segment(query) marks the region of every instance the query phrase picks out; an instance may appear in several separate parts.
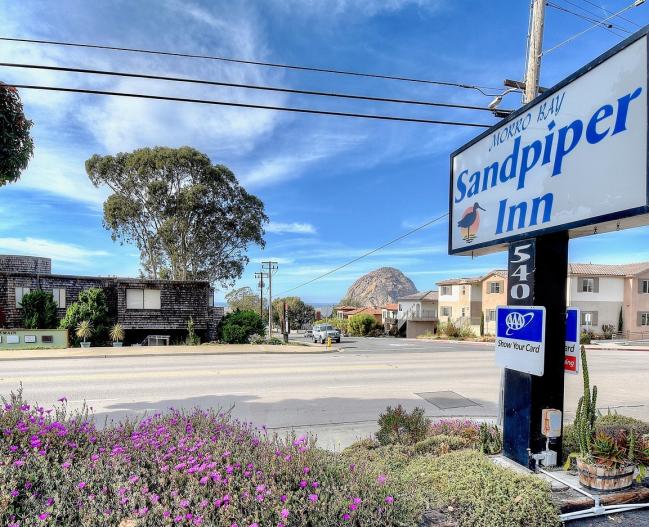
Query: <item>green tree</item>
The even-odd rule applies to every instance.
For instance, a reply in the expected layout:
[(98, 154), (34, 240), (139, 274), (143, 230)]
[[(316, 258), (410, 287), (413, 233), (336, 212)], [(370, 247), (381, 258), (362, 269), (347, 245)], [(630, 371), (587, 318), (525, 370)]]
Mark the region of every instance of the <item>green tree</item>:
[(23, 327), (27, 329), (53, 329), (58, 326), (57, 307), (52, 294), (41, 290), (35, 290), (23, 296), (21, 304), (23, 315)]
[(213, 165), (206, 155), (190, 147), (173, 148), (155, 147), (109, 156), (94, 155), (86, 161), (86, 170), (94, 186), (106, 186), (113, 192), (104, 203), (104, 226), (111, 231), (113, 240), (135, 244), (140, 250), (143, 275), (155, 278), (161, 277), (182, 280), (208, 280), (225, 286), (232, 285), (241, 275), (248, 261), (247, 248), (252, 244), (265, 247), (263, 226), (268, 220), (261, 200), (246, 192), (229, 169), (222, 165)]
[(22, 104), (17, 89), (0, 83), (0, 167), (0, 186), (17, 181), (22, 171), (27, 168), (29, 161), (33, 154), (33, 141), (30, 135), (30, 130), (33, 123), (25, 117)]
[(273, 301), (273, 319), (274, 323), (278, 324), (283, 314), (283, 305), (285, 301), (287, 305), (287, 314), (291, 329), (300, 329), (303, 325), (312, 323), (315, 319), (315, 310), (312, 306), (307, 304), (298, 297), (293, 296), (291, 297), (279, 298)]
[(618, 332), (622, 332), (623, 330), (623, 309), (621, 306), (620, 308), (618, 320), (618, 325), (617, 330)]
[(481, 337), (484, 336), (485, 332), (485, 319), (484, 312), (481, 312), (480, 327), (480, 335)]
[[(245, 311), (254, 311), (259, 313), (260, 305), (260, 296), (254, 293), (252, 289), (246, 286), (247, 287), (236, 288), (225, 295), (225, 299), (229, 307), (234, 311), (238, 310)], [(267, 310), (266, 302), (264, 300), (264, 307), (263, 311)]]
[(101, 288), (92, 288), (81, 291), (77, 301), (68, 306), (65, 317), (61, 321), (59, 326), (63, 329), (68, 329), (69, 333), (73, 340), (73, 344), (77, 345), (79, 341), (74, 332), (81, 322), (86, 321), (90, 322), (93, 328), (93, 334), (98, 342), (104, 342), (107, 338), (110, 321), (105, 293)]
[(250, 336), (257, 334), (262, 335), (265, 329), (264, 323), (258, 313), (253, 311), (235, 311), (225, 315), (221, 321), (218, 328), (217, 333), (219, 340), (227, 343), (238, 344), (248, 343)]
[(349, 333), (353, 336), (364, 336), (368, 334), (373, 329), (377, 326), (377, 321), (373, 316), (366, 314), (361, 314), (352, 316), (348, 320), (348, 329)]

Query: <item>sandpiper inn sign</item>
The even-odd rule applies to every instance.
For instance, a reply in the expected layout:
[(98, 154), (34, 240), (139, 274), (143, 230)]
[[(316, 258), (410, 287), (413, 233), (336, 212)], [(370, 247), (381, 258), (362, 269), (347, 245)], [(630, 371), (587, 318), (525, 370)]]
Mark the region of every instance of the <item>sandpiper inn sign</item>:
[(452, 154), (451, 167), (449, 253), (480, 254), (505, 249), (508, 242), (567, 229), (572, 237), (631, 227), (649, 223), (649, 204), (647, 178), (648, 155), (647, 140), (648, 119), (647, 60), (648, 35), (643, 32), (602, 56)]

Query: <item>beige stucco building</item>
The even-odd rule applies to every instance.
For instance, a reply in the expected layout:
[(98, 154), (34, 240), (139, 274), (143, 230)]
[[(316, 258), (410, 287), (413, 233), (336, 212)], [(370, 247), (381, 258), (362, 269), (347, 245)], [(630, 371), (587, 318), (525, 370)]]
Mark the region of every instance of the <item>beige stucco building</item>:
[(441, 323), (446, 323), (450, 321), (457, 325), (466, 326), (470, 326), (477, 335), (480, 331), (480, 323), (482, 308), (482, 277), (475, 278), (461, 278), (444, 280), (436, 283), (439, 288), (439, 319)]
[(481, 280), (482, 288), (482, 311), (484, 315), (484, 333), (487, 335), (493, 335), (496, 331), (496, 307), (507, 305), (507, 270), (494, 270), (483, 276)]

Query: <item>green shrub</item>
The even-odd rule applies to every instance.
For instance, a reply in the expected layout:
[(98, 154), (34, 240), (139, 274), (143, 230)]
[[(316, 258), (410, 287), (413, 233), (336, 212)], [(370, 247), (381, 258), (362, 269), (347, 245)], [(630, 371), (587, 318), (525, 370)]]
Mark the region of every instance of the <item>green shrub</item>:
[(592, 339), (594, 338), (594, 333), (591, 331), (582, 331), (580, 335), (580, 344), (590, 344)]
[(425, 439), (415, 444), (411, 448), (414, 455), (422, 455), (426, 454), (441, 455), (449, 452), (471, 448), (474, 444), (468, 439), (460, 436), (446, 435), (436, 435)]
[(367, 336), (377, 325), (376, 319), (372, 316), (367, 314), (352, 315), (348, 320), (348, 331), (351, 336)]
[(458, 338), (460, 335), (460, 328), (451, 321), (450, 320), (445, 323), (440, 324), (439, 328), (439, 332), (449, 338)]
[(379, 430), (376, 435), (377, 439), (382, 445), (395, 444), (401, 444), (412, 445), (425, 439), (430, 423), (430, 419), (426, 418), (423, 409), (418, 407), (409, 414), (400, 404), (395, 408), (388, 406), (385, 412), (380, 415), (378, 420)]
[(438, 457), (424, 456), (415, 459), (404, 471), (403, 478), (411, 483), (421, 492), (427, 505), (432, 507), (453, 506), (457, 510), (460, 527), (547, 527), (559, 525), (558, 513), (552, 501), (550, 486), (535, 476), (519, 474), (511, 470), (496, 465), (484, 455), (472, 450), (463, 450)]
[(200, 337), (196, 334), (195, 329), (195, 324), (191, 315), (187, 322), (187, 333), (186, 344), (190, 346), (196, 346), (200, 344)]
[(23, 296), (21, 304), (23, 316), (23, 327), (26, 329), (53, 329), (58, 327), (57, 307), (52, 294), (41, 290), (35, 290)]
[(224, 316), (218, 328), (218, 336), (221, 341), (232, 344), (247, 344), (252, 335), (264, 333), (264, 323), (259, 314), (254, 311), (241, 311), (237, 310)]
[(61, 321), (59, 326), (63, 329), (68, 329), (73, 345), (78, 345), (80, 339), (75, 336), (75, 332), (80, 323), (84, 321), (89, 321), (94, 329), (93, 332), (93, 338), (96, 343), (102, 343), (107, 341), (110, 322), (105, 292), (100, 288), (90, 288), (80, 292), (78, 300), (70, 305), (67, 309), (65, 317)]

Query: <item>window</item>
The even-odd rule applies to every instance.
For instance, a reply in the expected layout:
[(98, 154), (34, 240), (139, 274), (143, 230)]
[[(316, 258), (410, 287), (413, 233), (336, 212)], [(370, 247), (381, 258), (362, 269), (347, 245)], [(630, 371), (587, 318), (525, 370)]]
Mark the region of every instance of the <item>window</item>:
[(466, 308), (462, 307), (464, 308), (461, 308), (461, 317), (465, 317), (466, 315)]
[(502, 282), (489, 282), (488, 285), (488, 293), (491, 294), (500, 294), (502, 291)]
[(159, 310), (161, 307), (160, 290), (148, 289), (126, 289), (126, 297), (127, 309), (146, 309)]
[(639, 317), (639, 324), (637, 325), (644, 326), (649, 326), (649, 312), (640, 312), (638, 313)]
[(451, 295), (452, 293), (452, 291), (451, 286), (441, 286), (441, 295)]
[(54, 298), (54, 302), (55, 302), (58, 308), (66, 308), (66, 290), (63, 288), (54, 288), (52, 293)]
[(402, 311), (402, 306), (400, 303), (398, 306), (398, 310), (401, 311)]
[(21, 308), (22, 306), (22, 300), (25, 295), (29, 294), (31, 290), (30, 289), (29, 287), (21, 287), (17, 286), (15, 289), (15, 294), (16, 308)]
[(45, 343), (50, 344), (54, 342), (53, 336), (51, 335), (43, 335), (41, 338), (42, 343)]
[(649, 293), (649, 280), (644, 280), (644, 279), (639, 281), (639, 292), (645, 294)]
[(210, 307), (214, 307), (214, 291), (212, 290), (211, 289), (208, 295), (208, 306)]
[(590, 326), (594, 327), (598, 325), (598, 312), (592, 311), (581, 311), (581, 325)]
[(462, 291), (462, 295), (465, 295), (466, 293), (466, 286), (462, 286), (461, 293)]
[(581, 280), (581, 284), (580, 291), (583, 292), (596, 292), (595, 289), (595, 279), (593, 278), (582, 278)]
[(441, 306), (440, 309), (440, 316), (450, 317), (451, 315), (452, 310), (450, 306)]
[(489, 322), (495, 322), (496, 320), (496, 315), (497, 311), (495, 309), (491, 309), (486, 311), (486, 321)]

